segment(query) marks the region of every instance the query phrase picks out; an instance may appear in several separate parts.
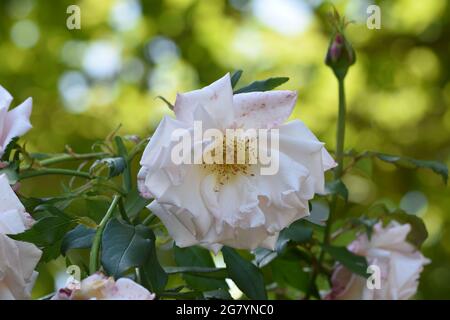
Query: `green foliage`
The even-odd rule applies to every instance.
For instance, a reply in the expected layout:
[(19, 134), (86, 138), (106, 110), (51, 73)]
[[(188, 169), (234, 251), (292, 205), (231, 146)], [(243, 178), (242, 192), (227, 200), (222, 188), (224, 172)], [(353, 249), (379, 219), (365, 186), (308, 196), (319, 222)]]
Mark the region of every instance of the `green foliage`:
[(263, 300), (267, 298), (263, 276), (260, 270), (254, 265), (240, 256), (235, 250), (229, 247), (224, 247), (222, 250), (223, 257), (230, 277), (248, 298), (252, 299)]
[(348, 200), (348, 190), (344, 183), (340, 180), (335, 180), (326, 184), (326, 189), (327, 193), (331, 194), (335, 194), (339, 196), (346, 201)]
[(136, 188), (134, 188), (128, 193), (126, 197), (124, 206), (126, 211), (129, 218), (134, 219), (138, 216), (145, 207), (149, 204), (149, 200), (142, 198)]
[(273, 261), (271, 265), (274, 280), (281, 286), (291, 286), (303, 292), (307, 292), (310, 281), (310, 277), (308, 272), (303, 271), (299, 262), (299, 261), (280, 258)]
[(139, 268), (140, 274), (142, 278), (142, 283), (153, 292), (160, 293), (164, 289), (166, 285), (168, 280), (168, 276), (167, 274), (160, 264), (157, 256), (155, 243), (156, 239), (153, 233), (151, 233), (152, 237), (152, 241), (150, 246), (149, 255), (143, 265)]
[(252, 92), (261, 91), (269, 91), (281, 85), (289, 80), (289, 78), (287, 77), (278, 77), (274, 78), (270, 78), (265, 80), (259, 81), (255, 81), (248, 85), (239, 89), (234, 91), (235, 94)]
[[(251, 25), (258, 33), (258, 44), (245, 38), (249, 47), (264, 43), (264, 49), (249, 56), (248, 51), (234, 45), (240, 28), (254, 22), (226, 1), (217, 11), (209, 1), (188, 5), (169, 3), (162, 6), (142, 1), (142, 29), (119, 33), (123, 42), (123, 61), (137, 60), (143, 64), (144, 75), (140, 81), (130, 84), (119, 75), (105, 83), (88, 77), (82, 67), (81, 58), (68, 64), (61, 60), (73, 42), (87, 47), (96, 40), (99, 32), (116, 39), (117, 32), (100, 17), (81, 32), (53, 32), (61, 28), (61, 19), (48, 19), (49, 15), (64, 13), (69, 1), (43, 2), (35, 6), (29, 17), (40, 31), (40, 38), (35, 47), (26, 50), (16, 47), (10, 32), (18, 21), (9, 2), (0, 3), (0, 36), (4, 41), (0, 44), (2, 85), (9, 89), (17, 102), (33, 94), (35, 105), (32, 121), (34, 129), (26, 138), (30, 153), (15, 139), (5, 150), (2, 160), (9, 162), (0, 172), (7, 174), (11, 184), (21, 182), (20, 197), (27, 210), (38, 221), (31, 229), (12, 238), (37, 244), (44, 252), (41, 269), (54, 272), (54, 266), (45, 263), (74, 248), (90, 248), (96, 225), (102, 220), (114, 194), (121, 194), (123, 212), (118, 206), (113, 213), (113, 222), (121, 215), (123, 229), (142, 229), (141, 240), (149, 244), (146, 260), (123, 253), (130, 266), (122, 275), (132, 276), (161, 297), (174, 298), (230, 298), (225, 290), (223, 277), (233, 275), (241, 281), (240, 287), (258, 296), (248, 283), (236, 276), (241, 263), (262, 289), (267, 284), (269, 297), (299, 298), (297, 290), (306, 293), (314, 270), (312, 260), (319, 258), (328, 215), (313, 209), (309, 219), (313, 224), (296, 222), (281, 232), (274, 250), (258, 248), (254, 251), (256, 267), (241, 256), (225, 270), (215, 267), (209, 252), (201, 248), (198, 256), (190, 248), (167, 250), (168, 235), (156, 217), (146, 227), (138, 225), (149, 214), (145, 207), (151, 201), (141, 198), (135, 187), (136, 165), (130, 160), (141, 152), (146, 140), (131, 148), (126, 138), (113, 134), (107, 139), (94, 144), (93, 151), (88, 147), (122, 122), (126, 134), (150, 135), (161, 116), (161, 102), (154, 96), (164, 94), (160, 99), (172, 110), (175, 92), (208, 84), (238, 64), (256, 79), (265, 79), (272, 75), (285, 74), (294, 80), (286, 87), (291, 90), (299, 89), (299, 103), (292, 117), (300, 117), (327, 146), (333, 148), (331, 137), (335, 130), (335, 105), (329, 103), (335, 89), (329, 72), (322, 72), (323, 53), (316, 53), (318, 48), (325, 48), (328, 35), (322, 17), (329, 8), (322, 2), (311, 8), (313, 22), (321, 27), (309, 29), (299, 36), (302, 40), (279, 34), (265, 26)], [(341, 225), (350, 239), (359, 231), (371, 236), (375, 223), (395, 221), (411, 224), (412, 229), (407, 239), (434, 261), (425, 270), (419, 297), (440, 298), (450, 295), (450, 289), (440, 272), (448, 269), (448, 252), (444, 241), (434, 241), (422, 245), (428, 234), (422, 218), (429, 224), (431, 235), (445, 238), (450, 219), (448, 189), (436, 185), (433, 177), (405, 170), (386, 169), (386, 162), (401, 168), (430, 170), (447, 182), (449, 130), (448, 119), (448, 56), (446, 52), (447, 34), (435, 30), (449, 30), (450, 19), (441, 13), (448, 11), (448, 5), (424, 4), (420, 16), (414, 17), (413, 6), (398, 9), (388, 1), (379, 1), (380, 7), (393, 9), (392, 22), (402, 28), (384, 28), (375, 32), (364, 28), (349, 26), (346, 41), (353, 37), (365, 40), (358, 43), (358, 70), (351, 70), (345, 86), (352, 92), (348, 97), (347, 145), (360, 150), (378, 150), (382, 152), (350, 153), (343, 181), (327, 179), (327, 193), (318, 200), (329, 209), (332, 196), (344, 199), (333, 210), (336, 218), (329, 233), (340, 235)], [(67, 112), (57, 85), (67, 71), (76, 71), (88, 79), (90, 105), (82, 113)], [(412, 188), (422, 191), (430, 203), (428, 213), (418, 216), (384, 206), (368, 207), (378, 199), (386, 197), (397, 201)], [(163, 65), (144, 57), (143, 44), (154, 39), (156, 34), (165, 37), (176, 45), (180, 58), (173, 63)], [(362, 274), (364, 263), (332, 240), (318, 275), (328, 279), (335, 261), (352, 266), (354, 272)], [(235, 93), (270, 90), (286, 82), (288, 78), (269, 78), (238, 89)], [(370, 190), (353, 204), (352, 193), (361, 185), (345, 179), (347, 175), (364, 179)], [(100, 150), (105, 155), (81, 158), (73, 151), (90, 152)], [(231, 75), (233, 88), (238, 87), (243, 71), (239, 70)], [(146, 86), (149, 75), (158, 84), (165, 83), (163, 92), (155, 91), (160, 86)], [(291, 288), (282, 293), (269, 289), (273, 282)], [(45, 173), (45, 179), (27, 179), (28, 172)], [(109, 90), (113, 87), (107, 103), (98, 97), (104, 89)], [(67, 157), (57, 175), (49, 169), (60, 166), (57, 157)], [(42, 204), (50, 205), (64, 212), (41, 208)], [(106, 12), (113, 3), (98, 4)], [(176, 17), (180, 23), (173, 25), (167, 17)], [(347, 216), (354, 206), (358, 206), (358, 213)], [(391, 155), (384, 152), (401, 153), (412, 157)], [(28, 64), (33, 57), (40, 57), (36, 64)], [(344, 52), (352, 52), (345, 41)], [(419, 158), (438, 159), (443, 161), (418, 160)], [(320, 289), (328, 288), (316, 280)], [(135, 261), (142, 262), (135, 271)], [(257, 275), (264, 273), (264, 283)], [(228, 32), (220, 32), (225, 24)], [(357, 81), (363, 75), (367, 81)], [(84, 175), (74, 177), (75, 171)]]
[(183, 277), (187, 284), (193, 289), (203, 291), (208, 291), (220, 289), (228, 289), (227, 283), (223, 280), (227, 274), (219, 273), (219, 279), (208, 279), (212, 275), (216, 275), (215, 272), (210, 273), (206, 272), (200, 273), (195, 267), (207, 268), (215, 270), (215, 265), (209, 251), (200, 247), (196, 246), (185, 248), (181, 248), (174, 246), (175, 261), (179, 267), (184, 267), (188, 269), (182, 269), (183, 273)]
[(73, 249), (81, 249), (90, 248), (94, 239), (95, 231), (94, 229), (88, 228), (81, 224), (76, 227), (67, 233), (63, 238), (61, 246), (61, 254), (66, 255), (68, 250)]
[(103, 234), (101, 256), (102, 265), (107, 273), (112, 276), (118, 278), (131, 268), (140, 267), (146, 262), (150, 255), (152, 241), (154, 241), (154, 237), (150, 229), (140, 225), (136, 226), (127, 225), (116, 219), (112, 219), (107, 224)]
[(234, 72), (233, 73), (231, 76), (231, 84), (232, 88), (236, 88), (235, 87), (240, 79), (242, 75), (243, 71), (242, 70), (238, 70)]
[(368, 276), (367, 269), (368, 265), (365, 257), (360, 256), (356, 255), (348, 250), (347, 248), (343, 247), (324, 245), (324, 250), (330, 254), (335, 260), (339, 262), (353, 272), (359, 275), (367, 278)]
[(447, 184), (448, 178), (448, 169), (447, 165), (443, 163), (438, 161), (422, 160), (415, 159), (408, 157), (393, 155), (377, 152), (367, 151), (355, 156), (356, 160), (358, 161), (365, 158), (376, 158), (382, 161), (393, 164), (399, 167), (411, 169), (423, 168), (432, 170), (435, 173), (441, 176), (445, 184)]
[(262, 248), (258, 248), (253, 252), (255, 256), (255, 262), (258, 267), (262, 268), (270, 263), (279, 256), (282, 255), (289, 243), (290, 242), (297, 244), (305, 244), (311, 241), (313, 236), (313, 229), (305, 224), (303, 220), (298, 220), (293, 223), (288, 227), (281, 231), (276, 243), (275, 250), (273, 251), (268, 249)]
[(39, 220), (29, 229), (22, 233), (15, 235), (11, 235), (10, 237), (16, 240), (28, 242), (32, 243), (43, 250), (41, 261), (46, 262), (54, 259), (59, 256), (62, 241), (68, 231), (72, 229), (75, 225), (75, 221), (55, 207), (47, 207), (46, 213), (47, 215)]

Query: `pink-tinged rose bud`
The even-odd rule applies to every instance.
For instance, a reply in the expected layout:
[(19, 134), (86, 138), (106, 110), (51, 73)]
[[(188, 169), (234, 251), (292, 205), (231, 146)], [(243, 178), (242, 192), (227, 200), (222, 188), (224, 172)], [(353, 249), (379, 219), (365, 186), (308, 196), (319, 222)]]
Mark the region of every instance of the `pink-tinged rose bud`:
[(328, 52), (329, 58), (330, 59), (334, 62), (336, 62), (339, 58), (341, 54), (344, 41), (343, 36), (340, 34), (336, 34), (334, 41), (332, 43)]
[(334, 30), (330, 42), (325, 59), (325, 63), (333, 70), (337, 77), (343, 79), (347, 72), (349, 67), (354, 64), (356, 60), (356, 56), (354, 50), (349, 42), (346, 37), (344, 31), (348, 24), (345, 18), (340, 16), (335, 9), (335, 11), (331, 18), (331, 22)]

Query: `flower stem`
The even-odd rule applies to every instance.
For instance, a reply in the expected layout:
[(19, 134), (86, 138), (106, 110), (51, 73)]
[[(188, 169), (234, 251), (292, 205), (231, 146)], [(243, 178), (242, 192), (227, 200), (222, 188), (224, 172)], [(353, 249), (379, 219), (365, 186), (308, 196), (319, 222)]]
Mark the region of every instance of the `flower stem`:
[(19, 176), (19, 180), (22, 180), (39, 176), (52, 175), (63, 175), (80, 177), (88, 179), (92, 179), (94, 177), (89, 174), (89, 173), (81, 171), (67, 169), (53, 168), (40, 168), (42, 169), (32, 170), (27, 170), (22, 172)]
[[(338, 85), (339, 103), (337, 129), (336, 152), (337, 167), (334, 174), (335, 180), (341, 179), (343, 172), (344, 149), (345, 133), (346, 109), (346, 105), (344, 81), (344, 77), (337, 77), (338, 81)], [(323, 245), (329, 245), (330, 243), (331, 229), (337, 205), (337, 195), (333, 194), (330, 206), (328, 219), (325, 228), (324, 232)], [(325, 251), (323, 247), (322, 247), (318, 258), (317, 267), (314, 268), (312, 273), (311, 280), (305, 299), (309, 299), (315, 286), (315, 282), (319, 272), (322, 267)]]
[(97, 152), (97, 153), (75, 154), (63, 154), (53, 157), (39, 161), (39, 163), (43, 166), (45, 166), (63, 162), (68, 161), (82, 160), (86, 160), (104, 157), (108, 155), (108, 153), (102, 152)]
[(111, 217), (114, 210), (119, 201), (120, 197), (119, 195), (115, 195), (109, 208), (99, 225), (95, 234), (90, 254), (89, 270), (90, 274), (94, 273), (98, 270), (99, 264), (99, 254), (102, 236), (104, 230), (107, 223)]
[[(345, 131), (346, 109), (345, 89), (343, 77), (338, 77), (339, 106), (338, 115), (337, 131), (336, 150), (336, 155), (337, 167), (335, 171), (335, 180), (341, 179), (343, 172), (344, 149)], [(333, 221), (332, 219), (336, 210), (337, 202), (337, 196), (338, 195), (334, 194), (330, 206), (329, 215), (325, 229), (324, 238), (324, 244), (327, 245), (330, 243), (330, 236), (331, 226)], [(319, 261), (319, 265), (320, 265), (322, 261)], [(322, 257), (323, 260), (323, 254)]]
[(342, 175), (343, 169), (344, 149), (345, 129), (346, 107), (345, 93), (344, 82), (344, 78), (338, 78), (339, 98), (339, 106), (338, 117), (337, 132), (336, 155), (336, 160), (338, 164), (335, 173), (335, 178), (340, 179)]

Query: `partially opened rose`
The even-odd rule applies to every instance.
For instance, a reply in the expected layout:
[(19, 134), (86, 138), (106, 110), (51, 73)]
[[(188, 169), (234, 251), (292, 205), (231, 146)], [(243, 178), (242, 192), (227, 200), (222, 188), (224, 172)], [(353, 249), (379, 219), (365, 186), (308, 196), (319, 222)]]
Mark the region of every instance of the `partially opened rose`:
[(30, 227), (34, 221), (25, 211), (25, 209), (11, 188), (6, 175), (0, 175), (0, 300), (11, 299), (29, 299), (37, 274), (34, 270), (41, 256), (42, 252), (33, 244), (24, 242), (16, 241), (8, 237), (7, 234), (16, 234), (21, 233)]
[(29, 98), (15, 108), (10, 111), (8, 109), (13, 98), (1, 85), (0, 87), (0, 156), (2, 156), (7, 146), (13, 138), (22, 136), (32, 127), (29, 120), (32, 109), (32, 99)]
[[(309, 215), (308, 202), (315, 194), (324, 192), (324, 171), (335, 166), (335, 162), (311, 131), (299, 119), (283, 124), (290, 115), (297, 99), (296, 93), (292, 91), (276, 91), (233, 94), (229, 74), (203, 89), (178, 95), (174, 106), (175, 118), (165, 117), (157, 128), (146, 149), (140, 163), (142, 167), (138, 175), (139, 190), (144, 197), (156, 199), (147, 207), (158, 216), (165, 225), (178, 246), (183, 247), (199, 244), (216, 251), (223, 245), (239, 248), (254, 249), (259, 246), (273, 248), (280, 231), (296, 220)], [(174, 155), (178, 154), (180, 142), (186, 135), (190, 135), (186, 141), (190, 150), (181, 152), (183, 160), (191, 157), (192, 163), (174, 161)], [(203, 130), (209, 129), (224, 134), (222, 140), (214, 139), (196, 134), (200, 125)], [(228, 140), (230, 129), (258, 130), (255, 136), (246, 136), (238, 132), (236, 137)], [(262, 155), (266, 152), (272, 156), (276, 165), (270, 171), (262, 162)], [(245, 161), (229, 163), (224, 160), (229, 155), (235, 159), (237, 150), (241, 150), (245, 157)], [(219, 153), (223, 163), (207, 161), (207, 156), (214, 157)], [(264, 129), (270, 130), (270, 136), (262, 134)], [(266, 137), (268, 141), (266, 145), (261, 143)], [(256, 163), (249, 161), (253, 155)]]
[(121, 278), (116, 281), (112, 278), (99, 273), (96, 273), (84, 279), (79, 283), (70, 283), (67, 288), (60, 289), (56, 295), (51, 300), (152, 300), (156, 297), (146, 289), (132, 280), (127, 278)]
[(369, 266), (373, 265), (379, 268), (381, 275), (380, 288), (369, 288), (365, 279), (353, 273), (339, 264), (335, 269), (332, 278), (333, 288), (327, 299), (352, 300), (405, 300), (411, 298), (417, 291), (419, 277), (425, 264), (431, 263), (414, 246), (406, 241), (407, 236), (411, 230), (411, 226), (407, 224), (402, 225), (394, 221), (384, 228), (380, 222), (374, 227), (374, 231), (370, 241), (366, 234), (362, 234), (354, 241), (350, 245), (348, 249), (356, 254), (365, 256)]

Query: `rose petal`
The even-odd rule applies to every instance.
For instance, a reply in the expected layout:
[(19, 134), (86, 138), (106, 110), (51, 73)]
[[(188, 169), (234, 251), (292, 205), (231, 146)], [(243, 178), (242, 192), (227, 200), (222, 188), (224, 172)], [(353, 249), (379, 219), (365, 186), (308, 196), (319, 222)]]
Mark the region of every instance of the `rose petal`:
[(115, 290), (111, 293), (107, 295), (107, 299), (124, 300), (153, 300), (155, 297), (155, 295), (150, 293), (147, 289), (128, 278), (119, 278), (115, 283)]
[(7, 235), (0, 234), (0, 290), (0, 297), (6, 296), (12, 299), (30, 299), (30, 289), (33, 285), (36, 277), (34, 273), (34, 269), (38, 262), (42, 253), (37, 247), (32, 244), (13, 240), (6, 236)]
[[(198, 241), (195, 236), (195, 227), (191, 221), (189, 228), (187, 227), (188, 223), (186, 224), (187, 218), (190, 213), (186, 212), (182, 212), (177, 215), (175, 211), (181, 211), (169, 205), (162, 205), (156, 201), (153, 201), (147, 208), (153, 212), (163, 223), (166, 227), (169, 233), (179, 247), (186, 247), (194, 245), (198, 243)], [(185, 224), (182, 219), (180, 219), (179, 216), (184, 217)]]
[(174, 107), (174, 111), (178, 120), (191, 124), (194, 120), (194, 113), (198, 106), (203, 106), (214, 119), (225, 127), (232, 122), (233, 116), (233, 93), (229, 74), (226, 74), (225, 76), (208, 86), (201, 89), (186, 93), (178, 94)]
[(2, 174), (0, 177), (0, 214), (5, 211), (14, 210), (25, 211), (24, 207), (14, 192), (9, 185), (9, 181), (6, 175)]
[(5, 149), (9, 143), (13, 138), (22, 136), (32, 128), (32, 126), (29, 119), (31, 114), (32, 108), (32, 100), (33, 99), (29, 98), (20, 105), (13, 109), (7, 113), (5, 121), (3, 125), (3, 132), (2, 136), (0, 140), (3, 144), (3, 149)]
[(0, 110), (5, 109), (7, 110), (9, 106), (13, 99), (9, 92), (2, 86), (0, 84)]
[(296, 103), (297, 97), (297, 93), (293, 91), (270, 91), (266, 92), (259, 92), (243, 93), (234, 95), (233, 99), (235, 118), (234, 122), (236, 127), (247, 129), (272, 128), (278, 126), (288, 119)]

